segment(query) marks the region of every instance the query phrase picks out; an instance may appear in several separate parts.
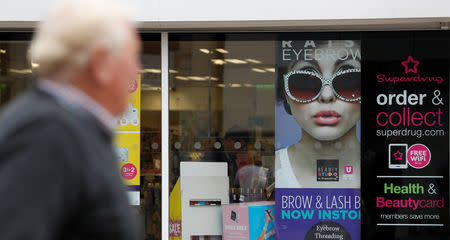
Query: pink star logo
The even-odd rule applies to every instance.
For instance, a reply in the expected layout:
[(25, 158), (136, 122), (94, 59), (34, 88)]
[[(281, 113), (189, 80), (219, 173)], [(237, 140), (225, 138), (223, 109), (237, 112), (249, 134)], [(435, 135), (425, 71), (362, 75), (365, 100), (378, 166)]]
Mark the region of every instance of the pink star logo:
[(403, 153), (401, 153), (398, 149), (397, 152), (393, 154), (396, 161), (397, 160), (401, 160), (402, 158)]
[[(412, 73), (417, 73), (417, 66), (420, 62), (416, 60), (413, 59), (412, 56), (409, 56), (407, 59), (407, 60), (401, 62), (401, 63), (405, 68), (405, 73), (414, 72)], [(412, 62), (413, 66), (414, 67), (409, 67), (412, 65), (410, 65)]]

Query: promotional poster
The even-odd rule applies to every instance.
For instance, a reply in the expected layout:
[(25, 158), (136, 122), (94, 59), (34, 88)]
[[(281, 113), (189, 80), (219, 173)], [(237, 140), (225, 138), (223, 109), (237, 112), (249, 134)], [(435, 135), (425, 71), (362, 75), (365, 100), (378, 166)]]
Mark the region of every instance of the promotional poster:
[(276, 41), (276, 65), (277, 74), (276, 87), (277, 91), (275, 140), (276, 148), (275, 159), (276, 205), (276, 239), (361, 239), (361, 228), (360, 163), (360, 134), (361, 98), (361, 44), (359, 40), (286, 40)]
[(135, 79), (130, 80), (128, 91), (129, 92), (128, 107), (121, 115), (117, 122), (118, 125), (115, 137), (116, 153), (117, 159), (119, 163), (120, 171), (123, 180), (127, 186), (128, 194), (130, 202), (130, 205), (140, 205), (140, 126), (140, 91), (141, 93), (140, 84), (140, 75)]
[(448, 236), (448, 229), (449, 151), (448, 121), (449, 57), (450, 47), (448, 39), (437, 36), (431, 32), (416, 33), (413, 38), (408, 34), (397, 34), (395, 39), (386, 34), (371, 35), (365, 39), (363, 53), (365, 77), (363, 84), (363, 97), (362, 107), (364, 114), (362, 120), (362, 141), (364, 161), (363, 198), (366, 204), (363, 225), (363, 231), (366, 237), (392, 239), (440, 239), (444, 236)]
[(223, 240), (275, 240), (275, 229), (274, 202), (263, 202), (255, 202), (231, 204), (222, 206), (223, 224)]

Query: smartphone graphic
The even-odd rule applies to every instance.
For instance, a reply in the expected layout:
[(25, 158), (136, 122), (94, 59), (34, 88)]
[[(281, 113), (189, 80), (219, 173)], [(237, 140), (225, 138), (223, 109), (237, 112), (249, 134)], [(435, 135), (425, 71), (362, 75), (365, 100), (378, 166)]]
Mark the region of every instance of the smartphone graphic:
[(270, 213), (270, 211), (271, 210), (267, 209), (265, 211), (267, 215), (267, 217), (268, 215), (270, 219), (273, 220), (273, 218)]
[(406, 169), (408, 166), (406, 159), (407, 152), (407, 148), (408, 148), (407, 144), (389, 144), (389, 168), (392, 169)]
[(239, 213), (238, 215), (235, 211), (231, 211), (231, 220), (236, 221), (234, 222), (239, 223)]

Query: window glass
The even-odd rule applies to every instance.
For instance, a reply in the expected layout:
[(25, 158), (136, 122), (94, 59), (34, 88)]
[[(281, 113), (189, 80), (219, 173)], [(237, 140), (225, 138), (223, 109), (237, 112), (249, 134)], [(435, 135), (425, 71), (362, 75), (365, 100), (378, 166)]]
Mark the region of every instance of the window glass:
[[(118, 151), (119, 160), (124, 158), (130, 160), (134, 159), (140, 163), (140, 176), (134, 176), (139, 184), (131, 189), (137, 194), (136, 208), (140, 214), (144, 231), (145, 239), (161, 239), (161, 134), (161, 66), (160, 61), (161, 57), (160, 34), (141, 34), (142, 40), (142, 49), (141, 56), (142, 68), (137, 80), (140, 80), (140, 106), (133, 106), (140, 110), (137, 116), (139, 129), (133, 133), (136, 137), (123, 137), (123, 144), (130, 145), (130, 148), (122, 148)], [(32, 33), (6, 33), (0, 33), (0, 107), (4, 105), (31, 86), (37, 77), (35, 70), (37, 66), (29, 61), (27, 55)], [(135, 96), (137, 88), (136, 82), (130, 82), (130, 89), (135, 89)]]
[(274, 199), (274, 115), (275, 97), (274, 80), (275, 72), (274, 41), (270, 39), (256, 39), (250, 40), (240, 39), (226, 40), (228, 35), (169, 35), (170, 95), (170, 170), (171, 237), (181, 236), (185, 239), (221, 238), (222, 232), (222, 207), (229, 203), (264, 201)]
[(170, 160), (170, 216), (169, 230), (171, 239), (275, 239), (275, 234), (281, 239), (303, 238), (308, 239), (422, 239), (426, 236), (433, 240), (448, 235), (448, 172), (448, 90), (450, 55), (450, 37), (447, 31), (410, 31), (404, 32), (278, 33), (169, 34)]
[(143, 218), (142, 220), (144, 224), (145, 238), (154, 240), (161, 239), (161, 47), (160, 34), (141, 34), (142, 38), (142, 48), (141, 57), (142, 67), (140, 75), (141, 77), (141, 127), (140, 136), (141, 142), (140, 161), (141, 167), (140, 188), (141, 196), (140, 207)]
[[(32, 70), (33, 70), (31, 62), (28, 60), (27, 55), (28, 49), (30, 42), (22, 40), (23, 34), (4, 34), (3, 39), (0, 34), (0, 106), (6, 103), (29, 87), (32, 83), (35, 76)], [(29, 37), (29, 34), (24, 34)], [(5, 39), (12, 39), (10, 40), (3, 40)]]

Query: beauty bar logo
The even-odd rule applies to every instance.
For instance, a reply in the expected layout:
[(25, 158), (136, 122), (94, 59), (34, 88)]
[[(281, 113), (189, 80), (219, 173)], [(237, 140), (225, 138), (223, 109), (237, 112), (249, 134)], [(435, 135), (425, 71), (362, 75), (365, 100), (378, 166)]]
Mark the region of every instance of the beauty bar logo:
[(317, 181), (339, 181), (339, 160), (335, 159), (329, 159), (325, 160), (317, 160)]

